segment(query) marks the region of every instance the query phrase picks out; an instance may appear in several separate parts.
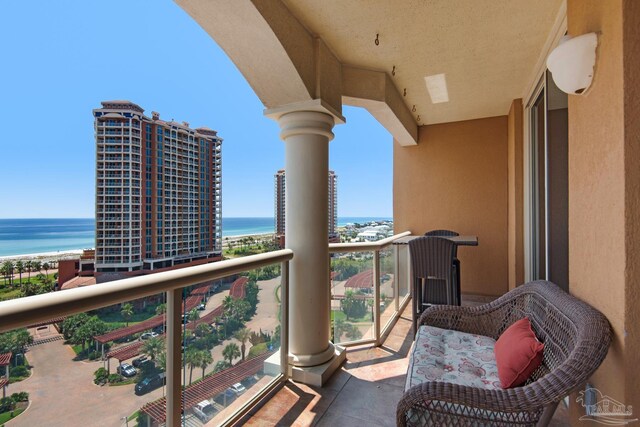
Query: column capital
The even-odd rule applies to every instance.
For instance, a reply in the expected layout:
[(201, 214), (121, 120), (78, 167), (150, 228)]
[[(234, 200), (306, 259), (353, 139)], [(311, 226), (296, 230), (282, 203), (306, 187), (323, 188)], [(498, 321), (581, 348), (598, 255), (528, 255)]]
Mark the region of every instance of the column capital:
[(284, 105), (267, 109), (264, 110), (264, 115), (277, 121), (279, 121), (281, 117), (289, 113), (306, 111), (323, 113), (332, 116), (335, 124), (342, 124), (346, 123), (346, 120), (341, 113), (337, 111), (326, 102), (321, 99), (313, 99), (313, 100), (298, 102)]

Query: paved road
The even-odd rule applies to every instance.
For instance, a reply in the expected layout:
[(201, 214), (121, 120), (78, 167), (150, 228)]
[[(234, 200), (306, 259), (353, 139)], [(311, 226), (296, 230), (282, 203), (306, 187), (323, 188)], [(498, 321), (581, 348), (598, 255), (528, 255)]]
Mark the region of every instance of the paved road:
[[(8, 392), (13, 393), (21, 391), (29, 391), (31, 404), (27, 411), (14, 420), (7, 423), (7, 427), (34, 426), (42, 427), (71, 426), (123, 426), (122, 417), (130, 415), (145, 404), (162, 396), (162, 388), (142, 396), (136, 396), (133, 391), (134, 385), (100, 387), (93, 384), (93, 372), (104, 364), (101, 362), (83, 362), (73, 361), (75, 354), (69, 345), (64, 345), (62, 339), (32, 347), (27, 353), (27, 357), (33, 368), (33, 374), (29, 379), (9, 386)], [(267, 281), (261, 281), (257, 315), (245, 325), (252, 330), (257, 331), (261, 328), (266, 332), (272, 333), (278, 323), (277, 316), (277, 303), (274, 292), (280, 281), (280, 277)], [(232, 338), (213, 348), (214, 363), (207, 368), (206, 373), (212, 372), (216, 361), (222, 360), (222, 349), (230, 342), (238, 342)], [(222, 299), (229, 293), (221, 291), (210, 298), (203, 315), (222, 303)], [(42, 331), (30, 330), (36, 339), (50, 338), (56, 336), (54, 327)], [(202, 376), (202, 369), (194, 369), (193, 380)], [(247, 354), (251, 345), (247, 341)], [(112, 362), (112, 372), (115, 366)], [(187, 368), (187, 383), (189, 374)]]
[(100, 387), (93, 384), (93, 372), (102, 366), (102, 362), (92, 362), (88, 363), (73, 361), (75, 354), (71, 348), (60, 340), (32, 347), (27, 353), (27, 357), (33, 368), (33, 375), (28, 379), (9, 386), (9, 393), (29, 391), (31, 404), (27, 411), (13, 421), (7, 423), (7, 427), (34, 426), (122, 426), (121, 417), (130, 415), (137, 410), (145, 403), (156, 399), (162, 396), (162, 388), (142, 396), (136, 396), (133, 391), (134, 385)]

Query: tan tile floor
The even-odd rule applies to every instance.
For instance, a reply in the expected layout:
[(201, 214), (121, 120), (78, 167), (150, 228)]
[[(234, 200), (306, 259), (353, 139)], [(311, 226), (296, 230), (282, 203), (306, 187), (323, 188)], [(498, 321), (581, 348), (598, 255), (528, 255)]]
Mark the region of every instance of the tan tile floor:
[[(411, 312), (407, 307), (381, 347), (363, 346), (348, 349), (346, 362), (322, 389), (290, 382), (286, 385), (244, 424), (248, 426), (321, 426), (360, 427), (395, 426), (396, 405), (403, 393), (406, 370), (408, 365), (408, 353), (412, 343), (411, 324)], [(565, 407), (557, 410), (551, 425), (555, 427), (569, 425)], [(463, 295), (463, 305), (475, 305), (487, 302), (492, 298)]]

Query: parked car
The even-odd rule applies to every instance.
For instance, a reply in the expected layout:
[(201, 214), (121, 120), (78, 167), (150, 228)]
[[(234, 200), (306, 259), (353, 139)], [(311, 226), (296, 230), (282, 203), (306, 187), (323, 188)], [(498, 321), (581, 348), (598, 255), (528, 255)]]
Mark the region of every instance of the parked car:
[(198, 307), (197, 306), (198, 310), (202, 310), (201, 311), (206, 309), (206, 304), (204, 303), (200, 303)]
[(158, 333), (151, 331), (153, 332), (147, 332), (142, 334), (140, 337), (141, 340), (146, 340), (157, 337), (158, 335)]
[(201, 422), (205, 423), (209, 421), (216, 414), (217, 410), (207, 399), (198, 403), (193, 409), (194, 414)]
[(219, 403), (220, 405), (227, 406), (236, 399), (237, 396), (235, 392), (230, 389), (232, 388), (227, 388), (224, 392), (219, 394), (214, 398), (215, 402)]
[(245, 386), (240, 383), (234, 383), (229, 389), (238, 396), (239, 396), (245, 392), (246, 390)]
[(136, 375), (137, 371), (134, 367), (127, 363), (123, 363), (117, 367), (117, 373), (123, 376), (128, 377), (132, 377)]
[(132, 363), (134, 367), (139, 368), (144, 362), (148, 361), (148, 357), (144, 355), (141, 356), (135, 359), (133, 359)]
[(259, 378), (257, 375), (251, 375), (251, 376), (244, 378), (241, 382), (246, 388), (251, 386), (258, 382)]
[(159, 373), (145, 378), (141, 381), (135, 386), (135, 395), (142, 395), (160, 387), (166, 383), (166, 377), (165, 373)]

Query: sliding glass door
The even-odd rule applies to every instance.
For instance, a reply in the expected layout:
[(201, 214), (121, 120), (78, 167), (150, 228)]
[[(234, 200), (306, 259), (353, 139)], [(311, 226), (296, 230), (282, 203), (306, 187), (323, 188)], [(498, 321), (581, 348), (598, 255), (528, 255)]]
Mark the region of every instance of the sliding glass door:
[(527, 106), (528, 130), (528, 211), (528, 267), (528, 280), (544, 279), (552, 281), (568, 291), (568, 107), (567, 95), (556, 87), (549, 72), (546, 72), (538, 87)]

